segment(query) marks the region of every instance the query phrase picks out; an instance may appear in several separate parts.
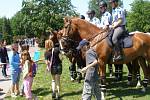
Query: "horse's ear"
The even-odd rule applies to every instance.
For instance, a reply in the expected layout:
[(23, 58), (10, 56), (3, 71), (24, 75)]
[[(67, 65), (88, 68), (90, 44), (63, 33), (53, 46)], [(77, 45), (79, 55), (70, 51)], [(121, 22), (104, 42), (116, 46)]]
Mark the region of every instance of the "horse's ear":
[(67, 17), (65, 17), (63, 18), (64, 22), (64, 23), (69, 22), (71, 22), (71, 18)]
[(68, 17), (64, 17), (64, 19), (63, 17), (64, 23), (68, 22), (69, 18), (68, 20)]

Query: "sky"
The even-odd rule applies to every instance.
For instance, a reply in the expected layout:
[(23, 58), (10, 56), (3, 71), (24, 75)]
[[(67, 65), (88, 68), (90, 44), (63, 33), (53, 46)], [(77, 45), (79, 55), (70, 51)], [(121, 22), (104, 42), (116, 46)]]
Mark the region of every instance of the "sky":
[[(22, 4), (22, 0), (0, 0), (0, 17), (2, 17), (6, 16), (7, 18), (11, 18), (15, 13), (21, 9)], [(88, 9), (88, 4), (89, 0), (71, 0), (73, 5), (75, 6), (77, 11), (81, 14), (86, 16), (86, 13)], [(129, 11), (131, 7), (130, 7), (129, 3), (130, 4), (135, 0), (123, 0), (124, 6), (124, 8), (128, 11)]]

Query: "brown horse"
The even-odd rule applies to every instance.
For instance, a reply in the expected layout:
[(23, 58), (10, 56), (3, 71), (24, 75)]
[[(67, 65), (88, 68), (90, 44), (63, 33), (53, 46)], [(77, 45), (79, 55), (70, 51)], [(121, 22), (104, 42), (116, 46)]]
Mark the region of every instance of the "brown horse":
[(69, 69), (70, 73), (71, 81), (74, 81), (76, 78), (79, 83), (80, 83), (82, 79), (82, 75), (79, 71), (78, 73), (76, 69), (77, 66), (77, 69), (82, 69), (80, 68), (85, 67), (85, 62), (82, 58), (79, 53), (76, 49), (77, 46), (79, 42), (74, 41), (70, 40), (67, 40), (67, 44), (66, 42), (61, 42), (63, 41), (60, 42), (58, 41), (60, 40), (62, 35), (63, 35), (63, 30), (58, 30), (60, 31), (52, 31), (52, 32), (54, 36), (52, 39), (53, 41), (58, 42), (59, 42), (59, 45), (60, 43), (60, 50), (62, 54), (63, 54), (69, 59), (70, 63)]
[[(111, 55), (112, 51), (112, 49), (108, 44), (106, 39), (108, 32), (95, 26), (84, 20), (78, 18), (74, 18), (70, 19), (66, 18), (64, 20), (65, 24), (64, 25), (64, 29), (63, 38), (67, 38), (75, 40), (75, 41), (83, 39), (86, 39), (90, 41), (91, 47), (93, 47), (96, 51), (99, 57), (99, 65), (100, 63), (99, 71), (101, 79), (103, 84), (105, 84), (105, 76), (106, 70), (105, 65), (108, 63), (117, 64), (121, 64), (128, 63), (135, 59), (139, 57), (141, 57), (145, 59), (150, 63), (150, 35), (146, 34), (145, 34), (142, 32), (136, 32), (132, 37), (133, 42), (133, 46), (130, 48), (124, 48), (123, 50), (124, 54), (124, 58), (122, 61), (114, 62), (113, 63), (112, 59), (110, 60)], [(149, 70), (146, 66), (142, 66), (145, 77), (145, 80), (148, 80), (148, 75), (147, 71)]]

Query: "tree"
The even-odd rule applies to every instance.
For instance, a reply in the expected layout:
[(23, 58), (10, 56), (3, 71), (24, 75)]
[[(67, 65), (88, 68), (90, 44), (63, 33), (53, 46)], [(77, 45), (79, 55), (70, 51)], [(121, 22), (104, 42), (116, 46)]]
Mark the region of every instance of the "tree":
[[(71, 0), (23, 0), (22, 4), (22, 8), (21, 11), (24, 17), (22, 18), (22, 22), (24, 25), (24, 33), (28, 36), (26, 37), (34, 36), (32, 35), (39, 37), (39, 38), (43, 37), (47, 38), (49, 34), (45, 34), (47, 33), (46, 31), (50, 29), (52, 30), (56, 30), (60, 29), (63, 25), (63, 17), (66, 16), (75, 16), (76, 14), (76, 13), (72, 4), (71, 5)], [(40, 39), (40, 40), (44, 41), (41, 39)]]
[(23, 6), (22, 10), (21, 10), (25, 17), (24, 18), (25, 26), (28, 27), (33, 28), (29, 30), (26, 30), (29, 35), (30, 31), (34, 32), (34, 34), (39, 36), (46, 32), (46, 30), (50, 28), (56, 30), (61, 28), (63, 24), (63, 22), (62, 18), (65, 16), (71, 16), (76, 14), (71, 3), (71, 0), (26, 0), (26, 1), (24, 0), (22, 6), (23, 4)]
[(5, 17), (3, 18), (2, 27), (2, 33), (7, 33), (11, 35), (12, 33), (11, 29), (10, 20)]
[(137, 31), (135, 30), (145, 32), (150, 32), (150, 20), (149, 22), (150, 16), (150, 8), (149, 10), (150, 6), (150, 1), (146, 0), (134, 0), (134, 1), (131, 5), (131, 12), (128, 13), (127, 20), (127, 27), (129, 31)]
[(24, 23), (23, 22), (24, 16), (21, 11), (19, 11), (10, 19), (12, 31), (13, 32), (13, 36), (20, 35), (24, 35), (25, 34), (24, 29)]

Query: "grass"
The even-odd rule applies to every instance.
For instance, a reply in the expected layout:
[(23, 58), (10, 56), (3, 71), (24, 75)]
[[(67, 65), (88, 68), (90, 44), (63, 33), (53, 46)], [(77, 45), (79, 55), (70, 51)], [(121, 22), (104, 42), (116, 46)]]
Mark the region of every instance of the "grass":
[[(126, 85), (127, 81), (127, 70), (125, 65), (124, 68), (124, 72), (123, 81), (119, 82), (116, 82), (112, 79), (114, 78), (109, 78), (107, 77), (109, 84), (107, 88), (106, 100), (149, 100), (150, 98), (150, 88), (148, 88), (146, 93), (142, 93), (140, 92), (140, 88), (136, 89), (135, 86), (130, 87)], [(83, 80), (81, 83), (73, 82), (70, 81), (69, 72), (69, 64), (68, 59), (64, 57), (63, 62), (63, 72), (61, 76), (61, 100), (81, 100), (82, 91), (83, 85)], [(35, 78), (34, 79), (32, 91), (34, 95), (36, 95), (38, 98), (38, 100), (51, 100), (51, 76), (49, 72), (46, 72), (46, 66), (44, 62), (42, 62), (38, 64), (38, 71)], [(26, 100), (25, 97), (17, 97), (15, 100), (22, 100)], [(9, 96), (4, 99), (6, 100), (14, 100), (10, 96)], [(94, 100), (94, 98), (91, 99)]]

